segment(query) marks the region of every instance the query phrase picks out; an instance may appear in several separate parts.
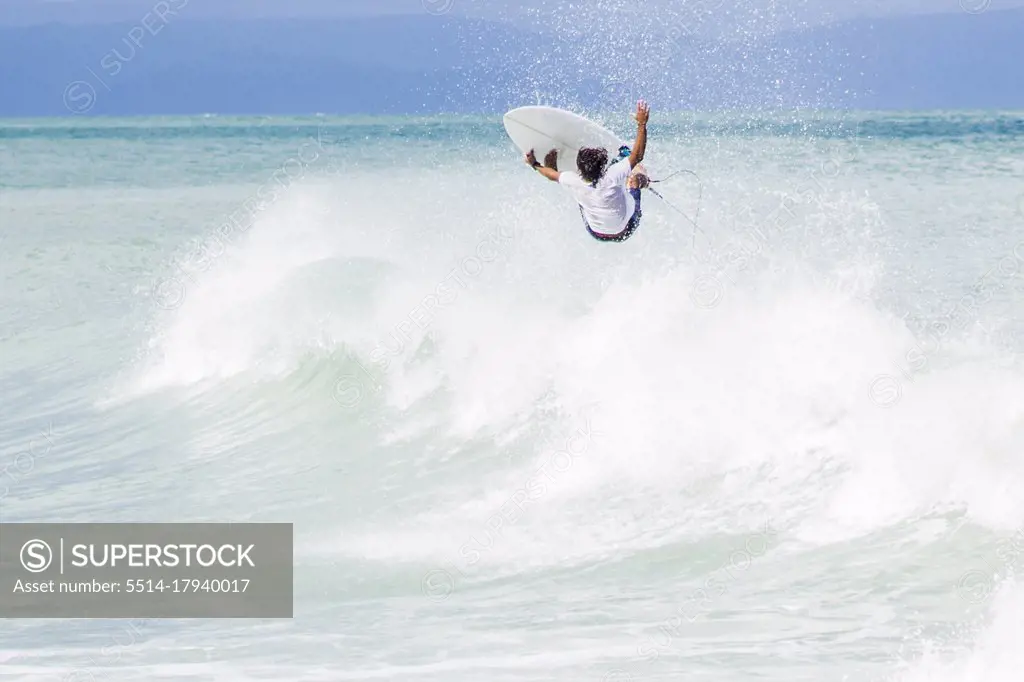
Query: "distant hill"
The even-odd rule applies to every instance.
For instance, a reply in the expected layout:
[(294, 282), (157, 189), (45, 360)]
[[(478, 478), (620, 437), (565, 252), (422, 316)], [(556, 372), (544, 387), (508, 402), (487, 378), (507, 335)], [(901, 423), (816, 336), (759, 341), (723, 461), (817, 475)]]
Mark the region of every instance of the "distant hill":
[(547, 102), (599, 107), (622, 106), (623, 101), (643, 94), (661, 109), (797, 107), (883, 109), (1024, 108), (1024, 9), (862, 20), (739, 42), (697, 40), (685, 34), (648, 38), (646, 56), (639, 56), (628, 41), (594, 44), (564, 36), (547, 36), (506, 25), (450, 16), (419, 15), (322, 20), (174, 21), (152, 23), (147, 31), (127, 25), (48, 25), (0, 28), (0, 117), (65, 116), (70, 112), (106, 115), (194, 114), (201, 113), (245, 114), (496, 112), (540, 98)]

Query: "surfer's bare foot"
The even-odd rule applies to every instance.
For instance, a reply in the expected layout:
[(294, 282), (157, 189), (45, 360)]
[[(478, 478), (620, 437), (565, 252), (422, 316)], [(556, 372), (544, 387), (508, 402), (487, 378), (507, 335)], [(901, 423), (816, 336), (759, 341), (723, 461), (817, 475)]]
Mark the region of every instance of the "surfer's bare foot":
[(644, 189), (649, 187), (650, 181), (646, 170), (642, 165), (638, 164), (630, 175), (626, 186), (630, 189)]
[(558, 152), (556, 149), (552, 149), (546, 154), (544, 162), (545, 166), (554, 170), (557, 170), (557, 160)]

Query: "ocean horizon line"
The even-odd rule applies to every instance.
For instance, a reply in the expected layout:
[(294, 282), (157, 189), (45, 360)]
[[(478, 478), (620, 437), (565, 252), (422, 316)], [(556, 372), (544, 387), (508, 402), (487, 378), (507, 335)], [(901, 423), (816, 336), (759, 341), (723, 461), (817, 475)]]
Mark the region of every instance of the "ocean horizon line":
[[(209, 112), (180, 114), (72, 115), (44, 115), (29, 117), (16, 117), (0, 116), (0, 125), (42, 121), (64, 124), (73, 122), (87, 124), (132, 121), (201, 121), (214, 119), (220, 122), (249, 120), (286, 119), (328, 120), (349, 122), (395, 120), (408, 121), (412, 120), (481, 121), (503, 116), (508, 110), (496, 110), (488, 112), (468, 113), (455, 112), (378, 114), (328, 113), (227, 113)], [(752, 118), (793, 115), (880, 115), (886, 117), (956, 115), (966, 116), (989, 115), (1002, 117), (1024, 116), (1024, 109), (986, 108), (933, 108), (911, 109), (813, 107), (751, 108), (691, 109), (651, 109), (660, 117), (690, 117), (734, 115)], [(594, 109), (582, 107), (556, 107), (550, 104), (523, 104), (519, 106), (548, 106), (575, 112), (592, 117), (630, 115), (632, 104), (618, 109)]]

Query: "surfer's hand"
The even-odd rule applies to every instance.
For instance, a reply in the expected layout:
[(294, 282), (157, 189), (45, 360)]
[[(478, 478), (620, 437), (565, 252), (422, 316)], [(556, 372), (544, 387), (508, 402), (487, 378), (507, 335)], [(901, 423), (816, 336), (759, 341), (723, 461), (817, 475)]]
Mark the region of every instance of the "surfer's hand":
[(549, 168), (557, 170), (557, 165), (558, 149), (551, 149), (547, 154), (545, 158), (544, 165)]
[(633, 116), (639, 125), (646, 125), (649, 118), (649, 105), (643, 100), (639, 100), (637, 104), (637, 108), (636, 112)]
[(525, 156), (525, 160), (526, 164), (532, 167), (537, 164), (536, 158), (534, 152), (534, 150), (530, 150)]

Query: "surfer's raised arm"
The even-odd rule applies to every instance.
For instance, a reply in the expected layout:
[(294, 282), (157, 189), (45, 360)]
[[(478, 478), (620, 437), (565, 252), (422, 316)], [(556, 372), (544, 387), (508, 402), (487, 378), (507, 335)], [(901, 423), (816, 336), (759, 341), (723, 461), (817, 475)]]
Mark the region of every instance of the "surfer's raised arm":
[(643, 159), (645, 154), (647, 139), (647, 130), (646, 128), (649, 116), (649, 106), (644, 100), (640, 100), (637, 105), (637, 109), (634, 117), (637, 122), (637, 132), (636, 139), (629, 158), (630, 168), (635, 168)]

